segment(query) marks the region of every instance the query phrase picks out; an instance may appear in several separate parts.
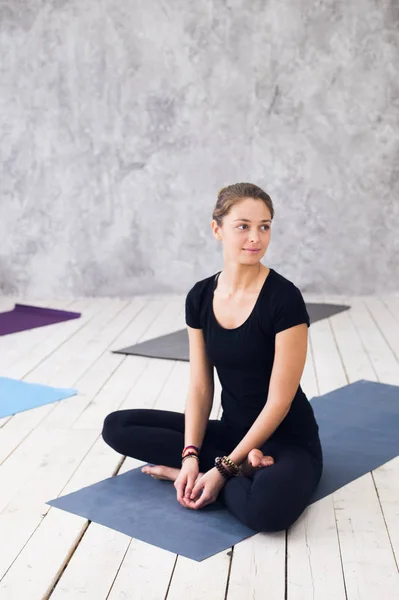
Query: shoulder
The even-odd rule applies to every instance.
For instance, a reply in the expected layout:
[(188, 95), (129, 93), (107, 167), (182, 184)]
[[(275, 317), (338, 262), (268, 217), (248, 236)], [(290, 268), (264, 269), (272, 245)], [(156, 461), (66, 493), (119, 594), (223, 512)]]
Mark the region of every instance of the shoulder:
[(293, 288), (297, 288), (298, 289), (294, 282), (284, 276), (280, 273), (273, 269), (271, 269), (274, 283), (277, 290), (280, 291), (289, 291), (293, 289)]
[(186, 296), (192, 298), (199, 297), (205, 293), (211, 286), (216, 277), (217, 273), (210, 276), (196, 282), (194, 284), (189, 290)]
[(272, 300), (277, 302), (281, 302), (287, 299), (294, 298), (302, 295), (300, 288), (292, 281), (273, 269), (272, 268), (270, 275), (272, 275), (271, 296)]
[(272, 276), (272, 283), (269, 296), (269, 307), (273, 323), (273, 328), (275, 333), (301, 323), (306, 323), (309, 327), (310, 323), (310, 318), (300, 288), (292, 281), (273, 269)]
[(186, 318), (186, 323), (190, 326), (196, 328), (201, 328), (201, 308), (205, 298), (210, 292), (217, 273), (196, 282), (189, 290), (186, 296), (185, 306)]

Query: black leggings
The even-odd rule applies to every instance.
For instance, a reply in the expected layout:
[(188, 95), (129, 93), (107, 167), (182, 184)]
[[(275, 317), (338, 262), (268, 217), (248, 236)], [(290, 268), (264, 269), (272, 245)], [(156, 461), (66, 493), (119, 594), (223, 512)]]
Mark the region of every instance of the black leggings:
[[(322, 471), (322, 452), (319, 440), (309, 443), (307, 447), (297, 445), (272, 438), (261, 447), (262, 452), (274, 458), (275, 464), (256, 471), (252, 477), (239, 476), (231, 478), (222, 489), (219, 498), (236, 518), (256, 531), (272, 532), (286, 529), (295, 522), (307, 506), (320, 479)], [(184, 413), (151, 409), (130, 409), (113, 412), (106, 417), (102, 433), (104, 441), (120, 454), (153, 464), (160, 464), (177, 468), (181, 468), (181, 453), (184, 446)], [(205, 472), (213, 468), (215, 456), (230, 454), (245, 434), (229, 428), (219, 420), (209, 420), (207, 426), (200, 454), (200, 471)]]

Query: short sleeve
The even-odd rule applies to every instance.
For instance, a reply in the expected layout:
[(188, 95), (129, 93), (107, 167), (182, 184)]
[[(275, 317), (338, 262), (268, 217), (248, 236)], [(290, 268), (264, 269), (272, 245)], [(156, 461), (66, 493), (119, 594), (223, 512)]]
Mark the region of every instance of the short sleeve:
[(288, 289), (281, 292), (275, 302), (275, 305), (273, 313), (273, 329), (275, 334), (294, 326), (304, 323), (306, 323), (309, 328), (310, 324), (310, 319), (303, 296), (298, 288), (294, 285), (288, 287)]
[(195, 285), (188, 293), (186, 297), (185, 306), (185, 314), (186, 324), (192, 328), (201, 329), (199, 305), (199, 295)]

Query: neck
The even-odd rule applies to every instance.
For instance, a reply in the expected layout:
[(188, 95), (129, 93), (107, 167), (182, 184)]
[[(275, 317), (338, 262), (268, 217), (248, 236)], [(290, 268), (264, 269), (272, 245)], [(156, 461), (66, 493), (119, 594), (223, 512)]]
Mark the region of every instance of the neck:
[(222, 279), (223, 286), (228, 294), (233, 294), (237, 292), (242, 292), (250, 290), (257, 287), (259, 279), (267, 268), (259, 263), (252, 265), (228, 264), (225, 263), (223, 270), (218, 279)]

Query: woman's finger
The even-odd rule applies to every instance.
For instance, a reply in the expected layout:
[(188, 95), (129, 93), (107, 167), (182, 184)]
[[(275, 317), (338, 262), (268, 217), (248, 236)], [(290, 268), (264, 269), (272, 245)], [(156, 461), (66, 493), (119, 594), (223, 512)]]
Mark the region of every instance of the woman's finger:
[(201, 485), (200, 481), (197, 481), (192, 489), (190, 496), (191, 499), (198, 496), (200, 490), (202, 486)]
[(213, 503), (214, 501), (215, 503), (215, 498), (211, 498), (203, 504), (202, 508), (203, 508)]
[(203, 492), (203, 491), (205, 484), (203, 483), (195, 483), (194, 481), (193, 486), (191, 492), (188, 496), (186, 494), (186, 496), (190, 501), (199, 498)]
[(184, 481), (179, 482), (177, 479), (175, 483), (175, 488), (177, 492), (177, 498), (180, 503), (182, 499), (183, 498), (186, 484)]
[(209, 504), (213, 502), (213, 501), (212, 497), (207, 496), (206, 494), (202, 494), (202, 496), (193, 504), (193, 508), (196, 509), (202, 508)]
[(193, 488), (195, 484), (195, 478), (193, 477), (188, 477), (188, 479), (186, 487), (184, 493), (185, 498), (190, 498)]
[(177, 497), (178, 502), (184, 507), (188, 506), (187, 505), (186, 503), (186, 499), (183, 492), (181, 495)]

